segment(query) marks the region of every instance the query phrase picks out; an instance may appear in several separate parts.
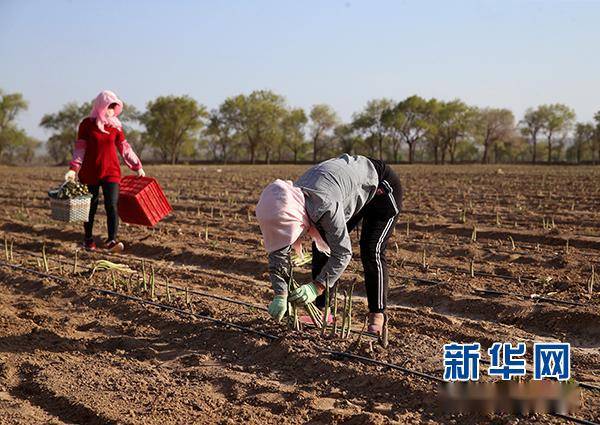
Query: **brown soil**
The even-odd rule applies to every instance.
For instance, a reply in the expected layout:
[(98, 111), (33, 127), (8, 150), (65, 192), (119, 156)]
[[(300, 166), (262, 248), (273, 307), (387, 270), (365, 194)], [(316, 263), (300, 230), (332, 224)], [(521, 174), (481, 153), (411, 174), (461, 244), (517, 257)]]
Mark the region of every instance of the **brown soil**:
[[(99, 293), (94, 288), (112, 289), (110, 274), (98, 271), (90, 280), (86, 269), (97, 259), (108, 259), (141, 271), (141, 259), (155, 268), (158, 301), (186, 309), (183, 293), (176, 292), (168, 302), (164, 282), (264, 306), (271, 300), (266, 261), (253, 208), (262, 187), (275, 177), (295, 179), (305, 168), (300, 166), (155, 166), (146, 171), (160, 181), (175, 211), (153, 229), (121, 225), (121, 235), (128, 252), (119, 256), (79, 252), (78, 273), (73, 273), (74, 253), (82, 237), (80, 226), (50, 221), (46, 191), (60, 180), (62, 168), (25, 169), (0, 167), (1, 230), (3, 239), (14, 242), (12, 264), (40, 271), (42, 246), (46, 244), (51, 278), (7, 266), (1, 252), (0, 277), (0, 424), (75, 423), (89, 424), (270, 423), (337, 423), (360, 424), (414, 423), (564, 423), (562, 419), (546, 415), (519, 417), (507, 415), (463, 416), (446, 414), (438, 402), (436, 384), (415, 376), (324, 354), (321, 347), (344, 350), (441, 377), (444, 343), (479, 341), (486, 350), (494, 341), (527, 342), (529, 354), (534, 341), (566, 340), (572, 344), (572, 373), (577, 381), (600, 384), (600, 169), (588, 167), (504, 167), (463, 166), (457, 167), (397, 166), (405, 191), (404, 210), (388, 248), (390, 268), (390, 345), (386, 351), (366, 336), (356, 348), (354, 340), (324, 339), (314, 330), (298, 334), (271, 322), (264, 311), (192, 294), (193, 311), (279, 336), (276, 341)], [(353, 322), (359, 331), (366, 311), (358, 250), (342, 282), (358, 278)], [(600, 391), (583, 390), (581, 418), (600, 421)], [(149, 298), (139, 287), (118, 281), (118, 292)], [(580, 305), (541, 302), (536, 296), (574, 302)], [(96, 231), (102, 236), (105, 225), (101, 206)], [(476, 289), (498, 290), (509, 295), (484, 295)], [(297, 272), (298, 281), (305, 281), (309, 275), (307, 267)], [(592, 264), (596, 271), (596, 287), (589, 288)]]

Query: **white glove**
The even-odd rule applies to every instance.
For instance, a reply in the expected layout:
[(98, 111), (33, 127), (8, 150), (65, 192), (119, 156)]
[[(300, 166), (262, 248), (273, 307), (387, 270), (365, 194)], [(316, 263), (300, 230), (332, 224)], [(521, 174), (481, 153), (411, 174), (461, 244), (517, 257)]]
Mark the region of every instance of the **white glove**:
[(140, 168), (140, 169), (136, 171), (138, 177), (145, 177), (145, 173), (143, 169), (144, 168)]
[(64, 177), (65, 181), (73, 181), (73, 183), (76, 179), (77, 173), (73, 170), (69, 170), (65, 175)]

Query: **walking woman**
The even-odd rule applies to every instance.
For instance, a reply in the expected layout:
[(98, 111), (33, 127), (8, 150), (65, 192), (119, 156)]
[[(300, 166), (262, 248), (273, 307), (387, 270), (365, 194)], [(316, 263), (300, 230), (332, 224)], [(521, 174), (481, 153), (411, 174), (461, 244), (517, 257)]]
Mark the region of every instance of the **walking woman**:
[[(325, 285), (333, 286), (347, 267), (352, 257), (352, 250), (349, 232), (361, 222), (360, 250), (369, 308), (368, 331), (381, 334), (384, 322), (388, 285), (388, 272), (385, 251), (401, 208), (402, 190), (399, 178), (385, 162), (361, 156), (352, 156), (345, 154), (338, 158), (330, 159), (311, 168), (294, 183), (277, 179), (265, 188), (256, 207), (256, 213), (260, 226), (269, 260), (270, 281), (276, 294), (269, 306), (270, 315), (278, 321), (286, 314), (288, 300), (295, 303), (317, 302), (323, 306)], [(312, 238), (312, 282), (301, 286), (288, 294), (287, 283), (278, 270), (289, 270), (291, 250), (301, 256), (302, 250), (301, 239), (306, 233)]]
[(87, 184), (92, 197), (88, 223), (84, 223), (84, 247), (88, 250), (95, 250), (96, 246), (93, 235), (94, 220), (98, 205), (99, 190), (102, 188), (107, 219), (108, 236), (102, 247), (107, 250), (120, 253), (124, 248), (123, 243), (118, 241), (117, 236), (119, 223), (117, 206), (121, 176), (120, 164), (117, 154), (117, 150), (127, 166), (139, 176), (145, 176), (140, 160), (126, 140), (121, 123), (118, 117), (124, 107), (122, 102), (112, 91), (102, 91), (94, 100), (91, 114), (80, 123), (73, 153), (70, 169), (65, 176), (65, 181), (75, 181), (77, 174), (82, 183)]

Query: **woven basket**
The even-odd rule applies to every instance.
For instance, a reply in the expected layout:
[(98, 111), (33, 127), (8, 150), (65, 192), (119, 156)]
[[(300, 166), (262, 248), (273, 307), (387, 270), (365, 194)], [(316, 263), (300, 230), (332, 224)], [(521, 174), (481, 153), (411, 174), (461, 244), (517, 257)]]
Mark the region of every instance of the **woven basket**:
[(53, 219), (65, 222), (87, 222), (89, 218), (90, 205), (92, 196), (90, 195), (83, 196), (69, 199), (55, 199), (51, 198), (51, 216)]

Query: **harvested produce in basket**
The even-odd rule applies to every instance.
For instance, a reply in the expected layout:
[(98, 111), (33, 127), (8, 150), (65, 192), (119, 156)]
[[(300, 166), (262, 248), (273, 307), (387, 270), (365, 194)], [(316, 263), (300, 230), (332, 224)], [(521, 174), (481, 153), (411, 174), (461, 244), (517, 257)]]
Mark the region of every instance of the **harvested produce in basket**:
[(55, 199), (70, 199), (88, 195), (90, 195), (87, 185), (78, 182), (68, 181), (55, 188), (48, 191), (49, 197)]
[(68, 181), (55, 188), (47, 191), (50, 198), (51, 216), (53, 219), (65, 222), (88, 222), (92, 195), (90, 194), (86, 185), (72, 181)]

